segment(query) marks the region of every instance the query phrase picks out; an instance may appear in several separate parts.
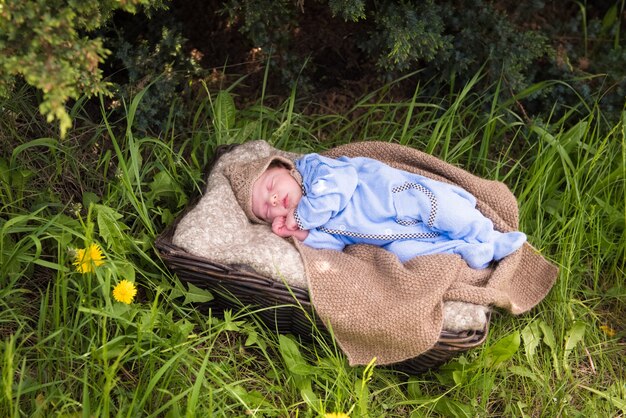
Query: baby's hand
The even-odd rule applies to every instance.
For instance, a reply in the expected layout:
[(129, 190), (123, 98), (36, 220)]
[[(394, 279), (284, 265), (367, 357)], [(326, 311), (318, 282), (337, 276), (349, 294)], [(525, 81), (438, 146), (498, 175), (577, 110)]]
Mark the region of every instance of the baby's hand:
[(272, 231), (277, 235), (284, 238), (292, 236), (294, 232), (293, 230), (289, 229), (286, 223), (286, 216), (278, 216), (273, 219), (272, 225)]
[(295, 218), (292, 210), (287, 216), (277, 217), (273, 219), (272, 226), (272, 231), (277, 235), (284, 238), (290, 237), (294, 237), (300, 241), (304, 241), (307, 237), (310, 231), (304, 230), (300, 230), (295, 222)]

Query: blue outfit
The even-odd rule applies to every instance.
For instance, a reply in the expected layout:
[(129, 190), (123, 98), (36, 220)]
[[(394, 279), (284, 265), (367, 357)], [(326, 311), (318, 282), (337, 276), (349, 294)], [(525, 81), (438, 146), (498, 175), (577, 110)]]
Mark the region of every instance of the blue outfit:
[(361, 157), (342, 157), (333, 159), (314, 154), (307, 154), (296, 161), (296, 168), (302, 177), (303, 195), (295, 211), (296, 220), (300, 229), (309, 230), (308, 236), (303, 243), (315, 248), (342, 250), (347, 244), (371, 244), (383, 247), (395, 254), (404, 262), (416, 256), (439, 253), (451, 253), (460, 255), (471, 268), (486, 268), (492, 260), (499, 260), (517, 250), (527, 239), (522, 232), (501, 233), (493, 229), (493, 223), (476, 209), (476, 198), (463, 188), (393, 168), (377, 160)]

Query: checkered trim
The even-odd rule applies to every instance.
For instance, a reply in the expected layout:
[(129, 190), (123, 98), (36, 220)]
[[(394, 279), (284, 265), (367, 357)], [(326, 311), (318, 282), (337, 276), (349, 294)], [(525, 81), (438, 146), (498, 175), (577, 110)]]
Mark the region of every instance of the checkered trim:
[(330, 229), (323, 227), (318, 227), (317, 229), (323, 232), (335, 235), (339, 235), (357, 238), (377, 240), (397, 240), (437, 238), (440, 234), (436, 232), (412, 233), (407, 233), (391, 234), (387, 235), (383, 234), (367, 234), (349, 231)]
[(300, 230), (304, 230), (304, 228), (302, 224), (302, 222), (298, 214), (297, 207), (294, 211), (294, 217), (296, 221), (297, 225)]
[[(300, 218), (297, 211), (297, 206), (294, 211), (294, 217), (296, 221), (297, 225), (300, 230), (304, 230), (301, 219)], [(306, 196), (307, 194), (305, 188), (305, 187), (302, 181), (300, 181), (300, 186), (302, 193), (302, 197)], [(295, 166), (295, 161), (294, 164)]]
[[(431, 203), (431, 209), (430, 214), (426, 223), (428, 227), (432, 228), (434, 224), (436, 218), (438, 205), (437, 200), (432, 192), (425, 187), (419, 184), (406, 182), (401, 186), (399, 186), (392, 188), (392, 193), (396, 193), (408, 190), (413, 189), (417, 190), (425, 194), (429, 199)], [(408, 221), (402, 220), (396, 220), (396, 222), (402, 225), (407, 226), (414, 225), (420, 221), (412, 220)]]
[(397, 219), (394, 221), (399, 224), (405, 226), (412, 226), (420, 223), (422, 222), (416, 219), (404, 220)]

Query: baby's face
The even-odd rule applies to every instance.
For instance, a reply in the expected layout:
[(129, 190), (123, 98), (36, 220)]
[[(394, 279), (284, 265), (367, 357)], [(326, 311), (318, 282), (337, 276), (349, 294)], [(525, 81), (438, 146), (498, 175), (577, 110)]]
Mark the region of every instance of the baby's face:
[(254, 184), (252, 191), (252, 211), (258, 218), (270, 223), (277, 217), (286, 215), (297, 206), (302, 196), (302, 191), (299, 184), (286, 168), (275, 166), (267, 169), (257, 180)]

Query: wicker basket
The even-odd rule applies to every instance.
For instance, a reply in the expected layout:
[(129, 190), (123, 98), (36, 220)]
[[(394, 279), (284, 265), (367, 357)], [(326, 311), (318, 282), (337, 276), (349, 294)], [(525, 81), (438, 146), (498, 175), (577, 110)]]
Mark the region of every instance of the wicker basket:
[[(192, 203), (155, 241), (155, 245), (161, 257), (170, 270), (178, 275), (181, 280), (211, 291), (216, 297), (205, 305), (213, 310), (238, 309), (243, 307), (268, 309), (260, 309), (255, 313), (271, 328), (280, 333), (293, 333), (306, 340), (311, 340), (312, 331), (315, 327), (328, 337), (328, 331), (315, 312), (309, 298), (308, 289), (289, 286), (270, 278), (257, 274), (244, 266), (226, 265), (193, 255), (171, 242), (178, 223), (196, 203)], [(393, 368), (410, 373), (420, 373), (439, 366), (459, 354), (482, 344), (486, 338), (489, 326), (489, 315), (484, 329), (477, 331), (450, 332), (444, 330), (435, 346), (426, 352), (414, 358), (392, 365)], [(222, 147), (216, 150), (214, 161), (229, 150), (233, 147)]]

